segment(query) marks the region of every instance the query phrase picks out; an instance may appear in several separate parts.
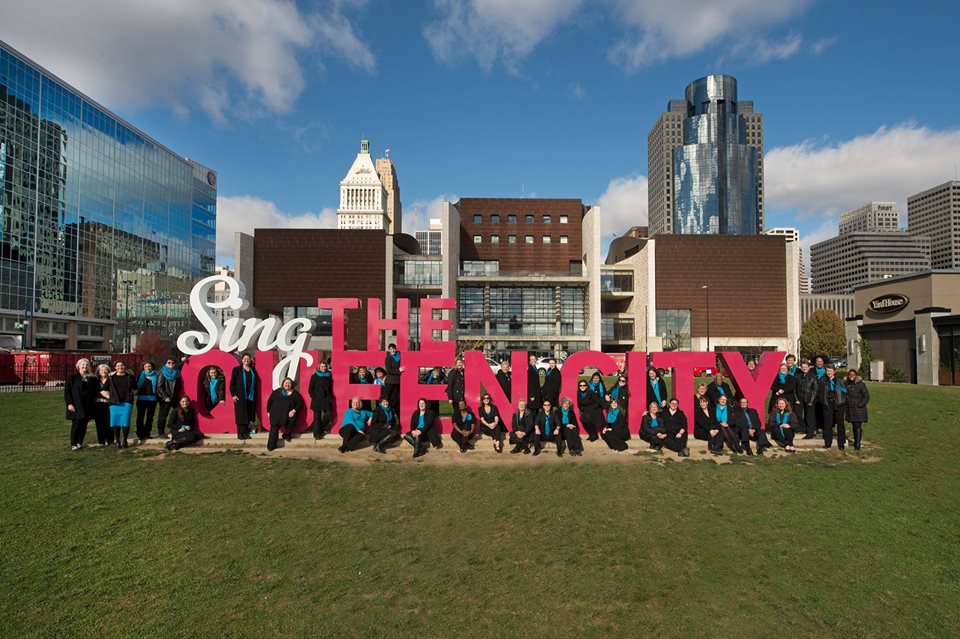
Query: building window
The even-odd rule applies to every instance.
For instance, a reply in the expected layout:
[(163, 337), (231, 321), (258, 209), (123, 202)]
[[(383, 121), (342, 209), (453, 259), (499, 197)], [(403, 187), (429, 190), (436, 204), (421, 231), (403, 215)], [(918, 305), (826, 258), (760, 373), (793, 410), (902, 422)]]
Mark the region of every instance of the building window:
[(482, 223), (482, 216), (480, 215), (473, 215), (473, 223), (476, 224)]
[(482, 241), (482, 236), (480, 235), (475, 235), (474, 234), (473, 239), (474, 244), (480, 244)]
[(560, 235), (560, 244), (568, 244), (569, 240), (568, 236), (564, 235)]
[(602, 318), (601, 323), (601, 341), (632, 341), (635, 339), (634, 328), (634, 320), (625, 318)]
[(297, 318), (307, 318), (313, 322), (313, 327), (309, 334), (316, 336), (323, 336), (327, 337), (332, 336), (332, 310), (327, 309), (323, 310), (313, 307), (283, 307), (283, 318), (284, 322), (288, 322), (292, 319)]
[(571, 260), (569, 263), (569, 274), (575, 276), (582, 276), (583, 272), (583, 266), (582, 261), (578, 260)]
[(490, 243), (493, 244), (499, 244), (500, 239), (500, 235), (491, 235), (490, 239)]
[(461, 267), (461, 276), (495, 276), (499, 274), (499, 262), (495, 260), (483, 261), (463, 261)]
[(542, 237), (542, 242), (545, 244), (550, 244), (551, 242), (551, 236), (547, 235), (546, 235)]
[(500, 222), (500, 216), (497, 214), (493, 214), (492, 216), (491, 214), (490, 222), (493, 224), (499, 224)]
[(508, 224), (515, 224), (517, 223), (517, 219), (516, 215), (508, 215)]
[(690, 309), (656, 309), (656, 334), (663, 338), (663, 351), (689, 350), (691, 337), (690, 322)]
[(532, 215), (525, 215), (524, 218), (524, 222), (528, 224), (530, 224), (534, 222), (534, 216)]
[(526, 235), (525, 238), (525, 243), (528, 244), (533, 244), (534, 242), (534, 237), (531, 235)]
[(508, 235), (508, 243), (511, 244), (516, 244), (517, 242), (517, 236), (515, 235)]
[(634, 288), (633, 275), (632, 271), (601, 271), (600, 286), (601, 292), (633, 292)]
[(458, 304), (457, 308), (458, 324), (458, 328), (463, 331), (477, 332), (481, 333), (484, 331), (483, 302), (483, 287), (460, 287), (458, 293)]
[(567, 224), (568, 222), (568, 216), (566, 215), (560, 215), (559, 218), (559, 223), (563, 224)]
[(544, 215), (541, 221), (545, 224), (549, 224), (553, 221), (551, 215)]

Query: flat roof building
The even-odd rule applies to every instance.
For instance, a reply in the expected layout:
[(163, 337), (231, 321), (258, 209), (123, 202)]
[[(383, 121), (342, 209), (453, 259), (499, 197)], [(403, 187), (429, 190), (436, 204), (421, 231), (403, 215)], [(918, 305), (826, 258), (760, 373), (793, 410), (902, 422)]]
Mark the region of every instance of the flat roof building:
[(908, 229), (910, 233), (930, 238), (930, 251), (931, 269), (953, 269), (960, 268), (960, 181), (950, 181), (909, 197), (907, 202), (908, 214)]

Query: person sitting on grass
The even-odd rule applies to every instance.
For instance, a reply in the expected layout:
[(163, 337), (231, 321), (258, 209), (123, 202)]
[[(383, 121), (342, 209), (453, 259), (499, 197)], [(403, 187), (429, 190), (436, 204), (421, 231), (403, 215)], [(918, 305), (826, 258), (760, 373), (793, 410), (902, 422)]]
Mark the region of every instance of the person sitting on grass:
[(723, 433), (715, 420), (710, 407), (709, 399), (705, 395), (700, 397), (698, 401), (699, 407), (694, 413), (694, 436), (696, 440), (708, 441), (708, 448), (709, 452), (715, 455), (721, 455), (724, 441)]
[(757, 456), (763, 456), (766, 449), (772, 447), (763, 428), (763, 424), (756, 410), (749, 406), (749, 400), (743, 396), (740, 400), (740, 410), (736, 413), (734, 418), (738, 426), (740, 435), (741, 445), (748, 455), (754, 455), (750, 444), (751, 440), (757, 442)]
[(288, 442), (292, 440), (293, 431), (295, 427), (297, 413), (303, 408), (304, 404), (301, 394), (293, 388), (294, 384), (292, 378), (286, 378), (281, 382), (281, 387), (274, 390), (268, 399), (267, 409), (270, 425), (270, 429), (268, 437), (267, 450), (272, 451), (277, 447), (280, 429), (284, 428), (283, 439)]
[(377, 408), (373, 412), (368, 430), (368, 438), (374, 451), (381, 454), (385, 453), (384, 447), (400, 438), (399, 418), (390, 404), (389, 396), (382, 396), (379, 401)]
[(534, 430), (534, 417), (532, 413), (527, 410), (527, 402), (521, 399), (518, 403), (518, 410), (512, 414), (511, 423), (510, 443), (515, 447), (509, 452), (512, 454), (522, 453), (529, 454), (529, 448), (531, 440), (535, 435)]
[(679, 400), (675, 397), (671, 397), (668, 402), (667, 409), (661, 413), (667, 437), (663, 439), (663, 446), (683, 457), (689, 457), (689, 450), (687, 446), (688, 432), (688, 424), (686, 416), (679, 408)]
[(722, 394), (718, 396), (717, 403), (712, 410), (715, 423), (720, 429), (724, 440), (731, 451), (739, 454), (743, 452), (741, 446), (739, 433), (736, 427), (733, 410), (728, 403), (728, 395)]
[(502, 453), (505, 428), (497, 407), (493, 405), (491, 396), (488, 394), (484, 394), (481, 399), (481, 404), (478, 414), (481, 434), (491, 437), (494, 441), (494, 451), (498, 453)]
[(774, 410), (767, 416), (766, 427), (774, 441), (788, 452), (792, 453), (796, 450), (793, 444), (795, 434), (797, 426), (797, 421), (795, 416), (790, 409), (790, 404), (783, 396), (776, 399)]
[(344, 412), (343, 419), (339, 429), (339, 433), (343, 441), (337, 450), (341, 453), (352, 451), (359, 447), (366, 435), (366, 429), (371, 424), (372, 412), (362, 407), (364, 402), (358, 397), (353, 397), (350, 402), (350, 408)]
[(468, 450), (473, 450), (474, 446), (471, 442), (476, 426), (476, 418), (464, 399), (458, 399), (452, 418), (452, 428), (451, 437), (458, 446), (461, 453), (465, 453)]
[(582, 456), (583, 446), (579, 430), (579, 426), (576, 414), (572, 407), (573, 403), (569, 397), (564, 397), (561, 401), (560, 409), (557, 411), (563, 438), (566, 443), (570, 456)]
[(659, 451), (662, 447), (662, 438), (657, 436), (666, 432), (660, 414), (660, 408), (659, 401), (654, 400), (649, 402), (647, 410), (643, 416), (639, 433), (640, 439), (648, 443), (650, 449)]
[(192, 406), (190, 398), (184, 395), (180, 397), (177, 408), (173, 411), (174, 427), (169, 440), (164, 446), (169, 450), (178, 450), (183, 447), (196, 443), (203, 439), (204, 435), (197, 430), (197, 420), (196, 411)]
[(542, 408), (538, 413), (534, 421), (534, 434), (533, 438), (534, 450), (534, 456), (538, 455), (542, 452), (541, 444), (550, 441), (555, 441), (557, 456), (562, 458), (563, 450), (563, 438), (559, 417), (553, 409), (550, 399), (544, 398), (542, 404)]
[(606, 412), (604, 426), (601, 436), (610, 449), (620, 452), (626, 451), (628, 448), (627, 442), (630, 438), (629, 430), (627, 425), (626, 416), (619, 406), (618, 400), (612, 399)]
[(577, 407), (580, 412), (580, 416), (582, 423), (584, 429), (588, 435), (588, 441), (596, 441), (599, 437), (598, 432), (602, 429), (604, 422), (603, 404), (604, 404), (602, 397), (592, 390), (586, 381), (582, 380), (578, 382), (578, 391), (576, 397)]
[(441, 438), (435, 427), (437, 414), (430, 408), (426, 399), (420, 397), (417, 409), (412, 413), (408, 433), (403, 436), (404, 440), (412, 445), (414, 458), (424, 455), (428, 449), (428, 442), (436, 448), (442, 448)]

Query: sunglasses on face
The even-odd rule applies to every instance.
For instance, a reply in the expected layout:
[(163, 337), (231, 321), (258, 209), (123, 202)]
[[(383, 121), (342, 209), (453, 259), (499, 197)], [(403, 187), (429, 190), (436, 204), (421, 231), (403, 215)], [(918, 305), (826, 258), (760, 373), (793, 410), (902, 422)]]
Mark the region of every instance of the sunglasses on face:
[(620, 379), (618, 383), (623, 384), (627, 383), (626, 382), (626, 379)]

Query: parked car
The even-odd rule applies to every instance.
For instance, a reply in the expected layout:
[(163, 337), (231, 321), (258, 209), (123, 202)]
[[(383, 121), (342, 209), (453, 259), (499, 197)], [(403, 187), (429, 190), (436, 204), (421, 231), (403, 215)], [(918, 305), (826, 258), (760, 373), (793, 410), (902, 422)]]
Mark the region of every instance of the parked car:
[[(539, 370), (544, 371), (549, 368), (549, 363), (550, 357), (542, 357), (538, 359), (536, 366)], [(562, 369), (563, 364), (564, 360), (557, 358), (557, 368)]]
[(719, 369), (716, 367), (710, 367), (706, 368), (694, 368), (694, 377), (702, 377), (709, 376), (711, 377), (717, 373)]
[(486, 360), (492, 372), (497, 373), (500, 369), (500, 363), (493, 359), (487, 356)]

